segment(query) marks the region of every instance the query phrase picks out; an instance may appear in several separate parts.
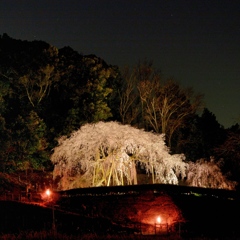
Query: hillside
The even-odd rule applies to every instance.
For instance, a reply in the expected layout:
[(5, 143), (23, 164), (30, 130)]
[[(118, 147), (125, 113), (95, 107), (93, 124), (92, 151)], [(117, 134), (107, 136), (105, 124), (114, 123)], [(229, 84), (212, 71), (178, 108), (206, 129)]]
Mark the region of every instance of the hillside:
[(52, 180), (52, 172), (34, 171), (28, 171), (30, 172), (22, 171), (18, 171), (20, 172), (10, 173), (12, 174), (6, 173), (1, 173), (0, 171), (0, 197), (3, 197), (5, 194), (10, 193), (16, 195), (18, 195), (27, 191), (38, 192), (36, 191), (41, 191), (48, 187), (53, 187)]
[[(192, 237), (203, 236), (207, 239), (217, 239), (221, 236), (224, 239), (239, 239), (240, 233), (237, 220), (240, 213), (240, 204), (238, 192), (221, 191), (212, 189), (203, 189), (166, 185), (140, 185), (138, 186), (118, 187), (83, 189), (75, 189), (67, 191), (54, 193), (54, 202), (42, 200), (38, 203), (32, 202), (0, 201), (1, 233), (8, 232), (16, 232), (29, 230), (40, 231), (38, 230), (51, 231), (52, 227), (53, 219), (56, 227), (56, 231), (63, 234), (74, 235), (93, 233), (98, 236), (108, 234), (117, 235), (122, 234), (139, 235), (153, 235), (157, 234), (173, 236), (177, 236), (181, 235), (184, 239)], [(161, 217), (161, 224), (157, 225), (157, 217)]]
[(62, 192), (62, 196), (59, 200), (61, 207), (67, 208), (69, 206), (77, 212), (83, 214), (92, 214), (89, 216), (100, 216), (108, 219), (122, 226), (139, 231), (146, 234), (155, 232), (154, 226), (159, 215), (162, 220), (162, 224), (168, 224), (169, 232), (174, 232), (179, 231), (179, 226), (183, 235), (190, 236), (202, 235), (209, 236), (231, 236), (236, 235), (240, 236), (237, 219), (240, 213), (240, 201), (239, 192), (216, 189), (211, 189), (159, 184), (145, 185), (118, 187), (71, 190)]

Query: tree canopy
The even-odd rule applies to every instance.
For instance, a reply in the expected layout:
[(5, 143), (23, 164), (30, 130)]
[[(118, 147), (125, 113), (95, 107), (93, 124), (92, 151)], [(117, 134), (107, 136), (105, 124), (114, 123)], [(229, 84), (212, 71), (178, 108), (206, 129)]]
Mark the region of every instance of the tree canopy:
[(190, 162), (188, 163), (187, 178), (186, 176), (187, 181), (186, 181), (188, 185), (192, 186), (210, 188), (228, 189), (231, 190), (235, 189), (236, 185), (236, 182), (228, 180), (226, 176), (222, 174), (222, 172), (220, 168), (220, 162), (215, 162), (213, 158), (211, 158), (209, 162), (205, 159), (199, 159), (196, 163)]
[[(77, 129), (83, 124), (89, 122), (96, 122), (102, 120), (106, 120), (113, 117), (110, 106), (110, 101), (111, 95), (114, 91), (114, 82), (118, 76), (118, 72), (116, 68), (108, 65), (105, 61), (99, 58), (94, 55), (84, 56), (78, 53), (69, 47), (59, 49), (49, 44), (42, 41), (27, 41), (15, 40), (6, 35), (0, 36), (0, 102), (1, 130), (5, 135), (5, 143), (1, 143), (0, 150), (2, 152), (1, 165), (9, 166), (8, 169), (12, 171), (20, 169), (24, 166), (43, 168), (42, 163), (49, 161), (50, 150), (56, 145), (55, 139), (62, 135), (68, 134)], [(40, 124), (35, 129), (29, 126), (29, 122), (30, 118), (35, 121), (33, 124)], [(39, 143), (44, 143), (44, 147), (38, 147)], [(3, 170), (8, 170), (4, 166)], [(39, 127), (42, 131), (37, 130)]]
[(234, 189), (237, 183), (228, 180), (222, 173), (220, 169), (220, 165), (213, 160), (207, 161), (202, 159), (195, 162), (186, 162), (184, 154), (170, 154), (167, 145), (166, 147), (164, 134), (158, 134), (138, 129), (128, 125), (124, 125), (117, 122), (99, 122), (97, 123), (87, 124), (83, 126), (78, 130), (72, 133), (70, 137), (60, 137), (58, 146), (54, 148), (54, 152), (51, 156), (51, 160), (55, 166), (53, 173), (54, 179), (58, 179), (59, 183), (58, 188), (61, 190), (83, 187), (88, 187), (138, 184), (137, 167), (143, 169), (145, 173), (152, 177), (152, 183), (178, 184), (179, 180), (184, 181), (188, 185), (193, 186), (213, 188)]
[(138, 126), (146, 129), (147, 130), (152, 130), (157, 133), (161, 133), (165, 134), (167, 144), (170, 148), (173, 139), (173, 135), (180, 129), (184, 127), (191, 118), (201, 107), (202, 97), (200, 94), (195, 94), (191, 88), (182, 88), (179, 83), (171, 79), (164, 80), (159, 70), (156, 70), (151, 62), (145, 61), (140, 63), (132, 69), (125, 68), (123, 74), (123, 82), (122, 87), (119, 92), (120, 98), (120, 105), (119, 109), (122, 122)]
[(178, 177), (185, 177), (186, 166), (184, 159), (184, 155), (177, 154), (171, 155), (168, 148), (165, 143), (163, 134), (157, 134), (138, 129), (127, 125), (123, 125), (117, 122), (100, 122), (93, 124), (87, 124), (83, 126), (77, 131), (73, 132), (69, 138), (63, 136), (59, 140), (59, 144), (54, 150), (51, 159), (54, 165), (54, 178), (60, 178), (60, 182), (59, 189), (87, 186), (105, 186), (114, 185), (137, 184), (137, 178), (136, 169), (138, 165), (145, 170), (147, 174), (151, 174), (153, 183), (165, 183), (178, 184)]
[[(196, 162), (203, 157), (208, 163), (213, 155), (219, 167), (228, 177), (239, 182), (239, 127), (236, 126), (226, 130), (218, 122), (214, 114), (206, 108), (202, 111), (198, 111), (203, 99), (190, 88), (184, 88), (173, 79), (163, 79), (160, 71), (155, 69), (152, 62), (148, 61), (139, 62), (135, 67), (121, 70), (116, 66), (109, 65), (102, 59), (94, 55), (83, 55), (69, 47), (58, 49), (50, 44), (43, 41), (24, 41), (11, 38), (6, 33), (0, 36), (0, 156), (0, 171), (9, 172), (27, 169), (52, 169), (51, 152), (58, 144), (58, 139), (65, 135), (66, 141), (71, 141), (73, 132), (78, 131), (81, 126), (87, 129), (86, 124), (113, 121), (134, 127), (135, 135), (137, 130), (144, 129), (144, 134), (150, 133), (152, 139), (153, 133), (160, 136), (156, 142), (164, 149), (165, 159), (170, 156), (171, 163), (173, 156), (185, 156), (185, 162)], [(115, 150), (111, 154), (107, 149), (97, 150), (99, 156), (93, 155), (99, 160), (91, 162), (91, 169), (95, 166), (95, 171), (90, 185), (127, 184), (137, 183), (134, 166), (139, 163), (153, 178), (152, 182), (177, 182), (171, 178), (166, 178), (166, 173), (158, 174), (159, 169), (152, 163), (152, 152), (146, 160), (126, 139), (125, 143), (116, 142), (128, 149), (132, 147), (132, 153), (124, 150), (132, 165), (127, 167), (126, 173), (122, 170), (123, 176), (119, 175), (121, 171), (114, 172), (115, 165), (112, 166), (110, 156), (114, 156)], [(81, 174), (87, 177), (85, 163), (81, 161)], [(172, 176), (177, 176), (177, 170), (173, 169)], [(160, 159), (156, 152), (156, 159)], [(132, 135), (125, 133), (126, 137)], [(108, 138), (104, 141), (108, 144)], [(122, 125), (117, 126), (124, 129)], [(102, 161), (106, 165), (101, 165)]]

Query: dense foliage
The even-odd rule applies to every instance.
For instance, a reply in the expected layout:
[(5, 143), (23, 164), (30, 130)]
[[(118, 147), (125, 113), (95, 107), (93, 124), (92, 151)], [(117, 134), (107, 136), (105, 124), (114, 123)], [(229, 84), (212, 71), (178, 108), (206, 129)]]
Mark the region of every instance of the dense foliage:
[(138, 63), (135, 67), (120, 70), (117, 66), (109, 65), (102, 59), (94, 55), (84, 55), (80, 54), (69, 47), (58, 49), (43, 41), (24, 41), (11, 38), (6, 33), (0, 36), (0, 154), (0, 172), (9, 172), (30, 169), (52, 169), (50, 158), (52, 151), (58, 144), (57, 140), (62, 136), (69, 136), (85, 124), (96, 123), (102, 121), (115, 121), (159, 134), (165, 134), (166, 143), (171, 154), (184, 154), (187, 162), (195, 162), (200, 158), (209, 159), (214, 155), (216, 163), (221, 162), (220, 168), (230, 179), (239, 181), (240, 171), (239, 160), (239, 126), (237, 125), (225, 130), (218, 122), (215, 116), (206, 107), (201, 113), (202, 97), (189, 89), (182, 88), (180, 84), (173, 80), (164, 80), (158, 70), (154, 69), (153, 64), (147, 61)]
[(114, 90), (115, 82), (118, 77), (118, 72), (116, 68), (108, 65), (101, 59), (95, 56), (84, 56), (79, 54), (75, 51), (68, 47), (62, 49), (58, 49), (42, 41), (36, 41), (30, 42), (12, 39), (5, 34), (0, 39), (0, 81), (1, 87), (0, 100), (0, 130), (2, 139), (2, 143), (0, 149), (1, 154), (0, 161), (2, 171), (11, 171), (28, 168), (38, 169), (45, 168), (50, 164), (49, 158), (51, 149), (56, 145), (55, 139), (64, 134), (68, 135), (73, 131), (79, 128), (81, 124), (89, 122), (95, 122), (113, 117), (108, 103)]

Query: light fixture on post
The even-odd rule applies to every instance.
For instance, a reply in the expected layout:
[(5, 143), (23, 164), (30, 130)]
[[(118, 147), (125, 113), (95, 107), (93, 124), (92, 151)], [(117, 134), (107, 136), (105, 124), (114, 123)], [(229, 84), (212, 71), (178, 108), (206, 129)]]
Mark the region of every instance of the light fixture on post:
[(47, 200), (49, 201), (50, 200), (51, 192), (48, 188), (46, 191)]
[(155, 235), (158, 234), (168, 234), (169, 232), (167, 219), (166, 218), (164, 222), (160, 216), (158, 216), (156, 217), (155, 226)]
[(162, 219), (161, 218), (159, 215), (156, 219), (155, 224), (155, 236), (157, 233), (157, 229), (158, 227), (158, 232), (160, 232), (161, 224)]
[[(55, 236), (55, 229), (56, 231), (55, 226), (55, 214), (54, 209), (54, 205), (53, 201), (51, 205), (52, 207), (52, 228), (54, 236)], [(51, 201), (51, 197), (52, 193), (48, 188), (45, 193), (46, 193), (47, 199), (49, 203)]]

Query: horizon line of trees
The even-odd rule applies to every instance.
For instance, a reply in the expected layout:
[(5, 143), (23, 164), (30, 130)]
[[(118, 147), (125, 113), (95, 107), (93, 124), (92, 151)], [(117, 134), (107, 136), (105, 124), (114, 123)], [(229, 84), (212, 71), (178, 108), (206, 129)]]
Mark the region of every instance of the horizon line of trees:
[(57, 139), (62, 136), (68, 136), (86, 123), (96, 123), (100, 121), (116, 121), (152, 132), (165, 134), (166, 143), (171, 153), (176, 154), (184, 153), (186, 160), (195, 162), (200, 159), (209, 159), (213, 155), (217, 162), (221, 162), (221, 169), (231, 179), (240, 182), (240, 126), (236, 124), (227, 129), (219, 124), (214, 114), (203, 106), (203, 96), (195, 93), (191, 88), (186, 89), (173, 79), (163, 79), (160, 71), (154, 68), (153, 63), (149, 61), (141, 61), (134, 67), (121, 69), (117, 66), (108, 65), (104, 60), (94, 55), (83, 55), (69, 47), (58, 49), (43, 41), (24, 41), (11, 38), (6, 33), (0, 36), (0, 142), (0, 170), (5, 172), (30, 169), (53, 169), (50, 159), (53, 150), (57, 145)]

